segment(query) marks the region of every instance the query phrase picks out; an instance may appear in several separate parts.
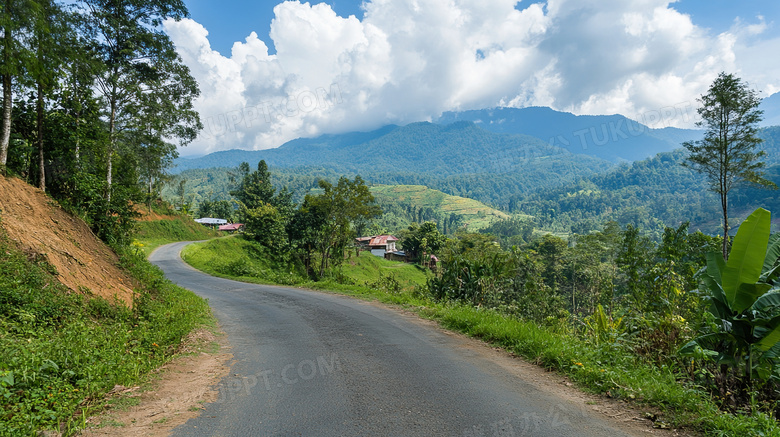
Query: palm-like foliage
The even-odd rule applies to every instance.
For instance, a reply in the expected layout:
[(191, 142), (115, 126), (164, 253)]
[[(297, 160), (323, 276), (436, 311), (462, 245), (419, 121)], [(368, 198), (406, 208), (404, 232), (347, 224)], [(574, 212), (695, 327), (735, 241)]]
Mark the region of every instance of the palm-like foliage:
[(736, 369), (744, 369), (745, 377), (767, 380), (772, 374), (780, 356), (780, 288), (773, 283), (780, 269), (777, 262), (780, 255), (780, 239), (776, 236), (770, 237), (770, 212), (759, 208), (740, 226), (727, 263), (720, 253), (709, 253), (707, 266), (701, 273), (702, 284), (711, 305), (709, 311), (717, 321), (718, 331), (700, 336), (687, 344), (679, 351), (683, 355), (702, 355), (711, 357), (716, 363)]

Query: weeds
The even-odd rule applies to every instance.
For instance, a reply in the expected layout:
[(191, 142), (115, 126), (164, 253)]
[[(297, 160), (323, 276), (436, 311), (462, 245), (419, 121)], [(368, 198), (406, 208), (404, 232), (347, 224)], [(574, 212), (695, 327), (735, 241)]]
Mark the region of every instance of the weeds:
[(210, 315), (206, 301), (166, 281), (159, 270), (128, 250), (120, 254), (122, 263), (143, 285), (132, 309), (102, 299), (71, 292), (55, 281), (49, 270), (40, 261), (30, 260), (13, 246), (4, 235), (0, 233), (0, 406), (0, 436), (36, 435), (40, 429), (64, 430), (70, 435), (84, 426), (86, 417), (96, 408), (100, 408), (99, 399), (116, 385), (132, 385), (153, 369), (158, 367), (172, 356), (183, 337), (197, 325), (205, 322)]

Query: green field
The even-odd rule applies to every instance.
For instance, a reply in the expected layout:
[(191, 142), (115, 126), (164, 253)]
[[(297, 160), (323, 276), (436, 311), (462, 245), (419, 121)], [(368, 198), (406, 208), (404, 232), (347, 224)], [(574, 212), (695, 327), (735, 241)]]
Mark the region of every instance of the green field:
[(380, 185), (370, 187), (371, 192), (380, 205), (392, 205), (396, 207), (406, 208), (413, 207), (419, 209), (430, 208), (433, 212), (445, 215), (456, 214), (462, 217), (462, 224), (470, 231), (476, 231), (486, 227), (496, 221), (509, 218), (510, 215), (472, 199), (449, 195), (437, 190), (420, 185)]

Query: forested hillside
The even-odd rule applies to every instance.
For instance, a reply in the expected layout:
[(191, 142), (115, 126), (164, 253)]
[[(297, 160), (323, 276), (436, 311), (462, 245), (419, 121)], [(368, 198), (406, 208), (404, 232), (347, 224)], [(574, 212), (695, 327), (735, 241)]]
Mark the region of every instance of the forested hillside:
[(415, 123), (402, 127), (389, 126), (373, 132), (323, 136), (313, 139), (300, 139), (289, 142), (279, 148), (259, 151), (233, 151), (217, 152), (198, 159), (179, 158), (175, 162), (177, 172), (195, 168), (236, 167), (242, 162), (256, 163), (263, 159), (271, 167), (284, 168), (318, 166), (328, 168), (340, 173), (358, 173), (365, 177), (378, 174), (415, 174), (443, 176), (468, 175), (489, 173), (498, 175), (516, 172), (554, 172), (559, 178), (597, 172), (609, 167), (609, 163), (591, 157), (573, 154), (562, 148), (553, 146), (535, 137), (492, 133), (470, 122), (459, 122), (444, 126), (430, 123)]
[[(717, 234), (720, 226), (719, 200), (708, 189), (706, 178), (680, 165), (687, 153), (681, 149), (645, 160), (623, 165), (598, 176), (583, 178), (572, 184), (562, 187), (540, 189), (527, 195), (520, 194), (514, 197), (512, 203), (516, 210), (536, 216), (539, 225), (544, 228), (565, 232), (570, 231), (584, 233), (597, 229), (607, 220), (615, 220), (622, 224), (632, 224), (646, 230), (659, 229), (659, 225), (676, 226), (690, 220), (692, 229), (699, 229), (706, 233)], [(730, 196), (731, 207), (738, 218), (743, 218), (755, 208), (762, 207), (772, 210), (780, 210), (780, 191), (757, 188), (738, 188)], [(780, 185), (780, 126), (760, 130), (760, 136), (764, 141), (760, 148), (766, 151), (767, 178)]]
[[(564, 148), (572, 153), (592, 156), (614, 162), (622, 162), (648, 158), (658, 153), (674, 150), (681, 142), (701, 138), (701, 131), (668, 128), (654, 129), (620, 115), (579, 116), (542, 107), (531, 107), (527, 108), (500, 108), (444, 113), (437, 121), (444, 124), (460, 121), (472, 121), (490, 132), (529, 135), (543, 140), (552, 145)], [(646, 122), (666, 126), (661, 113), (648, 115)]]
[[(528, 191), (540, 187), (557, 186), (580, 176), (595, 174), (609, 168), (613, 165), (597, 158), (574, 154), (529, 136), (490, 133), (472, 123), (461, 122), (446, 126), (426, 123), (418, 123), (403, 127), (387, 127), (369, 134), (330, 135), (317, 138), (295, 140), (277, 149), (250, 152), (235, 150), (215, 153), (199, 159), (176, 159), (179, 183), (185, 179), (184, 196), (196, 205), (204, 200), (228, 199), (231, 176), (241, 162), (248, 162), (251, 168), (263, 158), (273, 170), (276, 187), (286, 186), (294, 192), (294, 198), (301, 199), (308, 189), (315, 186), (317, 179), (337, 180), (342, 175), (352, 177), (359, 175), (372, 184), (423, 185), (453, 195), (471, 198), (498, 208), (510, 209), (508, 194)], [(176, 191), (172, 185), (163, 192), (165, 199), (175, 199)]]

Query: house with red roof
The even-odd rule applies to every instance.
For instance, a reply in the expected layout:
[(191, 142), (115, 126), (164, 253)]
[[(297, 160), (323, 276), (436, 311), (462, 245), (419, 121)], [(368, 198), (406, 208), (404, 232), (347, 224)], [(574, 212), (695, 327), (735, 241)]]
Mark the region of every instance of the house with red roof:
[(231, 224), (227, 224), (219, 226), (218, 230), (221, 231), (231, 232), (242, 231), (244, 227), (244, 224), (238, 223), (235, 223)]
[(358, 247), (366, 250), (370, 250), (373, 255), (385, 258), (386, 253), (396, 251), (396, 243), (399, 239), (391, 235), (379, 235), (381, 236), (364, 237), (356, 238), (355, 242)]

